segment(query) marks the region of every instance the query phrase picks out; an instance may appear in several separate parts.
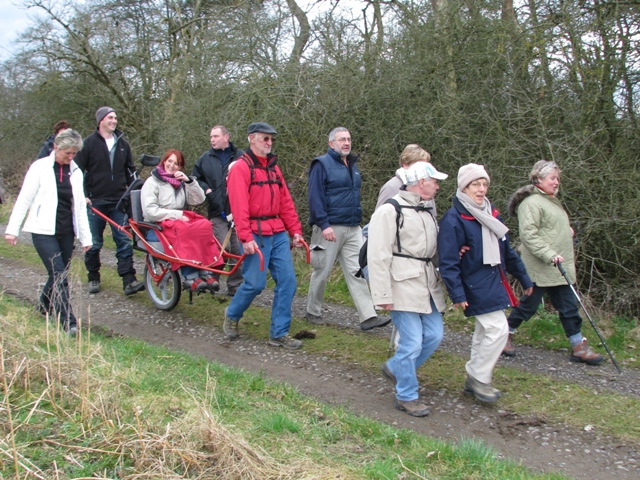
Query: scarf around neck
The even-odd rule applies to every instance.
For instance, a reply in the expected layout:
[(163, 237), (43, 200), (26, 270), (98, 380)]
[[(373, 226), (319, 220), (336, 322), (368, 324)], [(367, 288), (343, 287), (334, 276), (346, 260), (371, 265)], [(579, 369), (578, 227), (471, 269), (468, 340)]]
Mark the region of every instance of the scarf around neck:
[(166, 172), (166, 171), (161, 164), (156, 167), (158, 173), (162, 179), (172, 185), (174, 189), (175, 189), (179, 188), (182, 183), (180, 180), (176, 179), (173, 175)]
[(472, 216), (481, 224), (482, 230), (483, 264), (494, 266), (501, 263), (499, 240), (505, 236), (509, 230), (503, 223), (491, 214), (491, 204), (485, 196), (483, 205), (478, 205), (465, 193), (458, 189), (456, 195), (456, 197)]

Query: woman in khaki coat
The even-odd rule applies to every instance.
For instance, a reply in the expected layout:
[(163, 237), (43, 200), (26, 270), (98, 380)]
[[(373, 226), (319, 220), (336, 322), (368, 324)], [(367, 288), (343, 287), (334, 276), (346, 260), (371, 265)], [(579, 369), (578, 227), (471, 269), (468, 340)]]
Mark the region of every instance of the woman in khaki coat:
[(555, 162), (540, 160), (534, 166), (530, 174), (532, 184), (521, 188), (514, 194), (509, 204), (509, 212), (518, 217), (520, 240), (522, 244), (521, 256), (529, 275), (534, 283), (533, 293), (521, 299), (518, 307), (513, 309), (508, 317), (509, 329), (508, 341), (503, 351), (505, 356), (516, 356), (512, 338), (517, 328), (535, 314), (542, 300), (543, 295), (547, 293), (552, 304), (558, 312), (560, 320), (571, 345), (570, 361), (598, 365), (604, 360), (602, 356), (592, 351), (581, 333), (582, 319), (579, 314), (577, 298), (555, 265), (562, 263), (572, 284), (576, 279), (575, 262), (573, 244), (573, 233), (568, 216), (557, 196), (560, 183), (560, 170)]
[(427, 204), (433, 200), (439, 188), (438, 180), (446, 179), (447, 175), (437, 171), (429, 162), (416, 162), (406, 171), (406, 188), (393, 197), (400, 207), (399, 219), (394, 205), (386, 203), (376, 210), (369, 225), (368, 254), (369, 276), (372, 298), (375, 305), (390, 312), (399, 335), (398, 347), (395, 355), (382, 366), (382, 374), (396, 385), (395, 407), (413, 416), (419, 417), (428, 415), (429, 409), (419, 398), (416, 371), (436, 350), (443, 338), (443, 323), (441, 313), (445, 307), (444, 294), (439, 284), (435, 265), (429, 260), (437, 255), (437, 224)]

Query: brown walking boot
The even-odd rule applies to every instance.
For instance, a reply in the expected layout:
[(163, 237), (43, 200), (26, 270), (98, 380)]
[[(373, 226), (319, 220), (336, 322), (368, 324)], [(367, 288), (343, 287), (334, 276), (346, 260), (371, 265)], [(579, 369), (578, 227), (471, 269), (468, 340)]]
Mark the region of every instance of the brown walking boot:
[(405, 412), (412, 416), (419, 417), (423, 417), (428, 415), (430, 411), (429, 407), (427, 407), (419, 398), (414, 400), (408, 401), (402, 401), (395, 398), (394, 404), (395, 408)]
[(603, 356), (591, 350), (587, 343), (587, 339), (583, 338), (582, 342), (573, 347), (572, 348), (572, 353), (569, 359), (573, 362), (580, 362), (585, 363), (589, 365), (597, 365), (603, 362), (604, 360)]
[(478, 400), (487, 403), (493, 403), (497, 402), (501, 395), (500, 391), (496, 389), (489, 384), (483, 383), (468, 375), (466, 382), (465, 381), (464, 394), (473, 395)]
[(513, 343), (513, 334), (509, 332), (507, 342), (502, 352), (502, 355), (509, 357), (515, 357), (516, 355), (516, 351), (515, 347)]

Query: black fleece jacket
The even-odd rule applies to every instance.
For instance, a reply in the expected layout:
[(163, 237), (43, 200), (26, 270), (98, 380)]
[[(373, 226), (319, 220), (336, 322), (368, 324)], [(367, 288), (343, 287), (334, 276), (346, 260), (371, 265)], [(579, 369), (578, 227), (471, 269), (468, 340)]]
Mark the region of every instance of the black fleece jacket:
[(223, 213), (230, 214), (230, 209), (227, 191), (227, 184), (226, 180), (229, 165), (244, 154), (243, 150), (239, 149), (230, 142), (231, 155), (227, 164), (223, 166), (222, 162), (213, 148), (204, 153), (196, 162), (193, 168), (192, 173), (204, 191), (211, 189), (212, 191), (206, 195), (208, 203), (208, 218), (210, 219), (219, 216)]
[(84, 173), (84, 185), (85, 195), (96, 205), (118, 202), (134, 178), (135, 167), (133, 163), (131, 148), (123, 137), (123, 133), (117, 129), (114, 133), (116, 139), (112, 159), (105, 140), (97, 129), (94, 133), (85, 138), (83, 147), (75, 157), (75, 162)]

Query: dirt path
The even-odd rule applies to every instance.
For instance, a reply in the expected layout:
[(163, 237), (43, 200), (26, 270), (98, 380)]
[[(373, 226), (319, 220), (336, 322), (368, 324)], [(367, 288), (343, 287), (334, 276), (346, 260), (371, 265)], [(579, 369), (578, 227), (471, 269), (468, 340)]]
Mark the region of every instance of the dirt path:
[[(636, 479), (640, 477), (640, 445), (624, 443), (593, 430), (588, 432), (557, 424), (549, 424), (538, 418), (525, 418), (501, 408), (481, 405), (458, 391), (428, 390), (420, 393), (430, 400), (431, 415), (419, 420), (393, 409), (393, 390), (382, 378), (338, 363), (326, 357), (308, 354), (303, 350), (290, 352), (270, 347), (264, 342), (244, 338), (232, 343), (228, 342), (221, 330), (221, 318), (205, 324), (181, 316), (176, 312), (164, 312), (133, 302), (120, 294), (104, 291), (96, 295), (87, 295), (85, 286), (76, 281), (72, 285), (74, 308), (85, 319), (90, 308), (92, 326), (100, 327), (114, 334), (135, 337), (152, 343), (203, 356), (207, 359), (254, 372), (262, 372), (271, 378), (291, 384), (304, 394), (326, 403), (345, 406), (349, 410), (401, 428), (413, 429), (418, 433), (453, 441), (463, 438), (478, 438), (498, 451), (502, 457), (513, 459), (536, 471), (560, 471), (570, 476), (582, 479)], [(565, 354), (522, 347), (521, 354), (513, 360), (500, 360), (512, 366), (588, 384), (596, 389), (608, 388), (632, 396), (640, 395), (640, 376), (636, 370), (627, 370), (619, 377), (611, 365), (597, 369), (569, 363)], [(32, 267), (0, 256), (0, 289), (36, 304), (38, 284), (45, 282), (46, 274), (43, 267)], [(358, 328), (354, 309), (328, 305), (325, 315), (346, 327)], [(442, 348), (464, 355), (468, 354), (469, 336), (446, 331)], [(303, 316), (305, 298), (295, 298), (294, 315)], [(258, 297), (261, 304), (270, 306), (270, 293), (266, 292)], [(388, 328), (374, 334), (388, 335)]]

